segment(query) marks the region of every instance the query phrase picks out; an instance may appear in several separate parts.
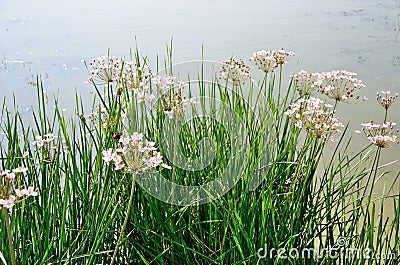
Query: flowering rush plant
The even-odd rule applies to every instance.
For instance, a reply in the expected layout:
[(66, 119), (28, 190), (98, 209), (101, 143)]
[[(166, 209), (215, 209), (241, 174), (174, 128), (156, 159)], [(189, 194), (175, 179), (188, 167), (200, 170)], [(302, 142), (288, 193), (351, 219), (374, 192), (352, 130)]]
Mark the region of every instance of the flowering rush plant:
[(283, 64), (287, 62), (288, 58), (294, 56), (294, 52), (290, 51), (286, 51), (282, 49), (278, 51), (270, 50), (262, 50), (255, 52), (251, 58), (248, 60), (253, 61), (260, 70), (266, 73), (271, 72), (273, 72), (278, 66)]
[(23, 188), (22, 186), (18, 186), (18, 183), (21, 183), (21, 176), (26, 176), (28, 169), (20, 166), (12, 170), (0, 170), (0, 208), (10, 208), (19, 202), (28, 197), (33, 196), (37, 196), (38, 194), (37, 189), (31, 186), (27, 188)]
[(379, 147), (383, 148), (387, 148), (394, 145), (399, 144), (400, 140), (396, 134), (400, 131), (393, 128), (397, 124), (392, 121), (386, 122), (381, 125), (377, 124), (372, 121), (368, 122), (362, 123), (363, 129), (364, 132), (370, 142)]
[(315, 97), (310, 97), (312, 98), (306, 99), (302, 98), (292, 104), (289, 108), (285, 113), (288, 117), (294, 119), (294, 125), (299, 128), (304, 128), (306, 132), (310, 134), (316, 138), (320, 138), (324, 139), (330, 136), (334, 132), (338, 132), (340, 127), (344, 127), (342, 123), (336, 118), (335, 113), (332, 105), (326, 104), (320, 99)]
[(220, 73), (220, 78), (224, 80), (230, 81), (234, 86), (240, 86), (240, 85), (245, 83), (245, 81), (250, 79), (251, 78), (250, 73), (250, 68), (249, 66), (245, 64), (243, 60), (237, 61), (233, 59), (229, 60), (231, 61), (224, 62), (222, 63), (222, 67)]
[(360, 97), (355, 95), (355, 92), (366, 86), (360, 79), (356, 78), (357, 73), (352, 72), (345, 70), (335, 70), (330, 72), (324, 72), (318, 75), (317, 80), (315, 84), (318, 88), (318, 92), (327, 96), (337, 102), (342, 101), (348, 101), (351, 99), (357, 99)]
[(117, 171), (124, 168), (130, 173), (138, 173), (143, 172), (151, 168), (156, 168), (160, 166), (167, 169), (172, 169), (169, 165), (163, 162), (161, 154), (157, 150), (155, 146), (155, 142), (145, 141), (142, 133), (135, 132), (130, 136), (126, 137), (122, 136), (120, 137), (118, 146), (115, 150), (111, 148), (102, 152), (103, 160), (108, 164), (112, 163), (115, 167), (114, 169)]

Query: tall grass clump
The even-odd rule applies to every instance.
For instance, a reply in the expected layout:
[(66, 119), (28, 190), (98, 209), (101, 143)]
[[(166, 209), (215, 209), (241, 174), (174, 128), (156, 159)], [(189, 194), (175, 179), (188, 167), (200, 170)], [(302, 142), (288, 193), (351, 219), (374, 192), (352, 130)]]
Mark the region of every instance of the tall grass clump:
[[(136, 50), (125, 60), (106, 54), (86, 64), (89, 74), (87, 82), (95, 94), (88, 113), (87, 101), (76, 95), (74, 116), (66, 117), (54, 97), (55, 108), (50, 110), (41, 80), (37, 80), (37, 106), (29, 122), (24, 120), (14, 98), (13, 106), (4, 98), (1, 114), (2, 147), (1, 152), (0, 213), (0, 258), (4, 264), (398, 264), (400, 256), (399, 170), (387, 172), (379, 160), (386, 148), (398, 148), (399, 139), (389, 111), (398, 96), (384, 90), (376, 96), (384, 111), (379, 125), (372, 121), (362, 124), (369, 145), (356, 152), (349, 152), (350, 141), (344, 138), (349, 125), (343, 125), (336, 112), (342, 103), (359, 100), (358, 92), (366, 85), (352, 72), (343, 70), (319, 73), (302, 71), (292, 76), (287, 87), (283, 83), (284, 65), (295, 54), (284, 50), (264, 50), (254, 53), (249, 63), (232, 58), (222, 63), (202, 61), (182, 66), (196, 69), (196, 75), (183, 78), (172, 63), (172, 51), (169, 47), (163, 69), (157, 60), (155, 69), (151, 69), (149, 60)], [(392, 179), (381, 196), (374, 195), (374, 186), (383, 174), (390, 174)], [(390, 217), (383, 210), (388, 207), (394, 208)]]

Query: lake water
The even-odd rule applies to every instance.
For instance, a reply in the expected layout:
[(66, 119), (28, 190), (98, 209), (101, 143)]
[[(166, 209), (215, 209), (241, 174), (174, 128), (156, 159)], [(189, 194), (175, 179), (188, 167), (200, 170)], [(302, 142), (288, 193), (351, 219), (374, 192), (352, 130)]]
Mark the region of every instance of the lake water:
[[(372, 119), (379, 121), (383, 116), (383, 110), (375, 101), (375, 91), (388, 90), (400, 93), (400, 0), (377, 0), (297, 1), (292, 0), (274, 1), (267, 0), (259, 1), (208, 0), (196, 1), (170, 0), (166, 1), (123, 1), (119, 0), (109, 1), (60, 1), (0, 0), (0, 98), (16, 95), (20, 109), (29, 109), (36, 94), (35, 87), (28, 83), (36, 81), (36, 74), (41, 74), (48, 94), (59, 92), (62, 107), (73, 112), (72, 100), (76, 91), (89, 97), (90, 86), (83, 83), (88, 74), (81, 60), (89, 60), (106, 53), (108, 48), (117, 56), (129, 55), (129, 49), (137, 45), (143, 55), (149, 55), (150, 60), (155, 60), (156, 53), (165, 55), (165, 47), (173, 36), (174, 63), (201, 59), (201, 46), (205, 47), (205, 59), (223, 61), (232, 56), (246, 59), (259, 49), (283, 49), (295, 51), (296, 57), (284, 67), (287, 76), (302, 69), (310, 71), (327, 71), (335, 69), (346, 69), (357, 72), (367, 86), (359, 95), (369, 97), (369, 102), (360, 104), (340, 105), (338, 112), (344, 122), (351, 121), (350, 134), (354, 136), (354, 150), (368, 144), (363, 135), (354, 135), (354, 130), (359, 128), (361, 122)], [(400, 155), (400, 145), (385, 152), (382, 162), (389, 162)], [(400, 123), (400, 101), (391, 108), (390, 118)], [(400, 169), (398, 162), (391, 168)]]

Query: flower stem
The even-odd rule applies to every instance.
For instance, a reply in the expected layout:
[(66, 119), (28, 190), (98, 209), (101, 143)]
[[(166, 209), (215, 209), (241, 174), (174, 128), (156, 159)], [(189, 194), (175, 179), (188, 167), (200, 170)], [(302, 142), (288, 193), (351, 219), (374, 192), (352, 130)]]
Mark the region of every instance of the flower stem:
[(126, 211), (126, 214), (122, 228), (118, 239), (117, 244), (115, 248), (111, 262), (111, 265), (113, 265), (120, 245), (122, 240), (123, 234), (125, 231), (127, 224), (131, 207), (132, 206), (136, 179), (135, 181), (136, 173), (133, 173), (133, 176), (131, 190), (130, 196), (128, 204)]
[(281, 91), (282, 77), (282, 64), (280, 64), (279, 67), (280, 69), (279, 73), (279, 77), (278, 92), (278, 105), (279, 107), (280, 95)]
[(385, 110), (384, 122), (382, 123), (386, 123), (387, 119), (388, 109)]
[(12, 265), (16, 265), (17, 264), (16, 261), (14, 247), (13, 248), (12, 234), (10, 224), (9, 215), (7, 210), (8, 209), (4, 207), (2, 208), (5, 220), (7, 233), (8, 238), (9, 248), (10, 252), (11, 260)]

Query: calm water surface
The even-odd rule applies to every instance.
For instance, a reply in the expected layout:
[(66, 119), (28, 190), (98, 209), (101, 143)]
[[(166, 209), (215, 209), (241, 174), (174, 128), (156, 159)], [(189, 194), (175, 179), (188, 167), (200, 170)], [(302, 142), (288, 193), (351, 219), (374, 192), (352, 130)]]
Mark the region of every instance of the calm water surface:
[[(212, 0), (192, 1), (175, 0), (163, 1), (132, 1), (124, 0), (104, 1), (56, 1), (0, 0), (0, 98), (16, 95), (20, 109), (29, 109), (36, 94), (35, 87), (28, 83), (36, 80), (36, 74), (41, 74), (48, 94), (59, 92), (62, 107), (73, 112), (72, 100), (76, 91), (89, 98), (91, 87), (83, 83), (88, 75), (81, 59), (89, 60), (107, 52), (109, 47), (112, 54), (119, 56), (128, 55), (130, 49), (137, 44), (143, 54), (154, 60), (157, 53), (163, 55), (167, 44), (173, 36), (174, 59), (176, 63), (201, 58), (201, 46), (205, 45), (205, 59), (223, 61), (233, 55), (237, 58), (249, 58), (254, 51), (262, 49), (284, 49), (295, 51), (296, 57), (284, 67), (287, 76), (302, 69), (310, 71), (327, 71), (335, 69), (346, 69), (357, 72), (368, 87), (359, 93), (371, 99), (368, 103), (341, 105), (338, 112), (344, 122), (351, 121), (350, 135), (354, 136), (354, 151), (368, 143), (363, 136), (354, 134), (360, 123), (367, 120), (382, 120), (383, 110), (374, 100), (376, 91), (385, 90), (400, 92), (400, 0), (377, 0), (297, 1), (292, 0), (274, 1), (266, 0), (252, 1)], [(388, 162), (399, 156), (400, 150), (398, 146), (386, 152), (383, 162)], [(390, 118), (400, 122), (400, 101), (391, 110)], [(391, 167), (398, 169), (400, 164), (396, 163)]]

